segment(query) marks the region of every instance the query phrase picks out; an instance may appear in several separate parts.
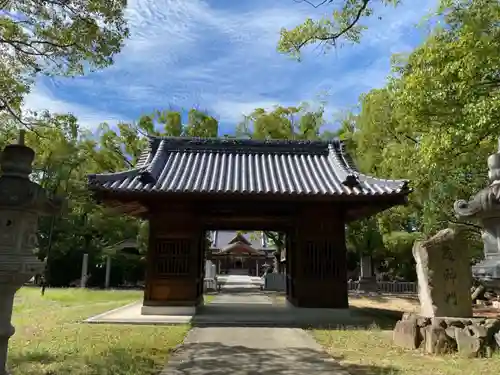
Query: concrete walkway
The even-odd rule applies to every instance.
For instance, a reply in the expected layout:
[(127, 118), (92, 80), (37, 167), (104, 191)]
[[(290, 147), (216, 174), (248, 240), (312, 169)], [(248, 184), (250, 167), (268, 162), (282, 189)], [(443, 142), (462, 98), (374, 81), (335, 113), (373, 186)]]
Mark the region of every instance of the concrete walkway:
[[(183, 343), (171, 356), (167, 367), (162, 371), (161, 375), (268, 375), (303, 375), (307, 374), (324, 375), (348, 375), (347, 371), (343, 370), (340, 365), (327, 354), (323, 350), (307, 332), (296, 328), (230, 327), (195, 327), (189, 333)], [(242, 295), (221, 294), (215, 298), (210, 305), (260, 305), (272, 305), (271, 300), (266, 296), (254, 294)]]

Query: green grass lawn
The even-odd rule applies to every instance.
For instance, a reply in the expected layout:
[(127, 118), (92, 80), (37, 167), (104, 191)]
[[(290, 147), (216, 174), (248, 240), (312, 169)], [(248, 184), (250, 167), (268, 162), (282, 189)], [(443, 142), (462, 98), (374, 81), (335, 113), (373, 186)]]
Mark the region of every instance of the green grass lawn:
[[(351, 375), (469, 375), (484, 375), (497, 373), (500, 366), (500, 354), (496, 354), (493, 358), (483, 359), (469, 359), (454, 355), (437, 356), (424, 354), (422, 350), (406, 350), (392, 345), (392, 328), (396, 322), (381, 314), (374, 319), (380, 322), (379, 326), (384, 327), (384, 330), (376, 326), (366, 329), (361, 329), (315, 330), (312, 333), (318, 342), (322, 344), (329, 353), (340, 362)], [(381, 301), (376, 299), (350, 297), (350, 306), (361, 308), (376, 308), (382, 311), (395, 311), (400, 313), (404, 311), (412, 311), (415, 301), (409, 301), (403, 298), (385, 298)]]
[(141, 299), (142, 291), (96, 291), (76, 289), (48, 289), (44, 297), (40, 297), (40, 290), (36, 288), (23, 288), (16, 294), (13, 318), (16, 334), (10, 339), (9, 366), (13, 375), (138, 375), (157, 374), (167, 360), (171, 349), (182, 342), (189, 328), (189, 325), (163, 326), (100, 325), (80, 323), (83, 319)]
[(317, 341), (322, 344), (332, 357), (338, 359), (341, 365), (352, 375), (461, 375), (479, 375), (496, 374), (500, 365), (500, 355), (496, 355), (492, 358), (482, 359), (469, 359), (460, 357), (456, 355), (448, 355), (440, 356), (428, 355), (419, 350), (406, 350), (392, 345), (392, 332), (373, 328), (372, 329), (334, 330), (314, 330), (313, 334)]

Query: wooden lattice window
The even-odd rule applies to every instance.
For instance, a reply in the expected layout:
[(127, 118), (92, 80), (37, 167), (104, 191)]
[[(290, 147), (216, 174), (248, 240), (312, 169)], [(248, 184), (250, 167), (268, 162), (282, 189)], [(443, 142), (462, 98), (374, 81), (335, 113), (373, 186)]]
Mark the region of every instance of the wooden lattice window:
[(156, 241), (155, 248), (155, 263), (154, 265), (157, 277), (166, 277), (174, 275), (189, 275), (190, 271), (191, 255), (190, 246), (192, 242), (188, 239), (160, 239)]
[(304, 244), (304, 257), (303, 261), (304, 273), (309, 277), (321, 279), (326, 278), (336, 278), (340, 276), (339, 263), (336, 257), (335, 247), (330, 240), (317, 240), (315, 241), (306, 241)]

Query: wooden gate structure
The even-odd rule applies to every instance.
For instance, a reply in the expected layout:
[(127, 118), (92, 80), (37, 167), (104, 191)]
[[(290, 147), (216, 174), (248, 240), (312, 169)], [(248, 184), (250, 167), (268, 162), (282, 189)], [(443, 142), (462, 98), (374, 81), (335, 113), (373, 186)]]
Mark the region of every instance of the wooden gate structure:
[(142, 154), (136, 168), (123, 172), (89, 175), (89, 186), (96, 199), (119, 213), (132, 215), (148, 219), (150, 224), (146, 279), (143, 306), (143, 314), (166, 314), (186, 307), (193, 309), (203, 301), (204, 260), (207, 244), (205, 233), (209, 230), (274, 230), (286, 232), (287, 264), (287, 300), (297, 307), (324, 308), (348, 308), (346, 264), (345, 226), (348, 221), (364, 218), (396, 205), (405, 203), (410, 192), (407, 181), (380, 179), (360, 173), (354, 165), (341, 141), (211, 139), (170, 137), (149, 137), (149, 146)]

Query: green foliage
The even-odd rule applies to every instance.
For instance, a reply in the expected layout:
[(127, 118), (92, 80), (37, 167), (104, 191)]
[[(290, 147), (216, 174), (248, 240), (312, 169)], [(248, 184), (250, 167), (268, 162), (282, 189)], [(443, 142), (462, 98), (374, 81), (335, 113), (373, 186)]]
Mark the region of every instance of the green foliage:
[(445, 20), (433, 30), (424, 43), (403, 59), (400, 55), (394, 61), (394, 73), (386, 87), (371, 91), (360, 98), (360, 113), (351, 116), (353, 126), (344, 134), (350, 141), (359, 166), (364, 172), (385, 177), (410, 179), (413, 189), (408, 206), (390, 210), (377, 217), (379, 229), (383, 236), (388, 259), (394, 254), (395, 269), (412, 259), (409, 244), (414, 240), (413, 236), (428, 236), (445, 227), (452, 225), (465, 226), (468, 232), (462, 251), (468, 252), (473, 259), (480, 258), (482, 250), (478, 227), (473, 223), (458, 223), (452, 208), (456, 199), (469, 197), (487, 185), (487, 157), (496, 151), (497, 138), (500, 134), (499, 117), (500, 111), (498, 67), (500, 63), (498, 51), (500, 47), (500, 3), (485, 0), (465, 1), (458, 0), (444, 3), (439, 15)]
[[(6, 1), (3, 15), (0, 18), (0, 46), (2, 50), (0, 57), (0, 113), (7, 113), (26, 125), (27, 121), (21, 119), (20, 109), (24, 97), (29, 91), (37, 75), (57, 75), (72, 76), (84, 74), (88, 70), (100, 69), (112, 65), (114, 55), (120, 51), (123, 41), (128, 35), (124, 14), (126, 0), (109, 1), (101, 0), (79, 1), (51, 0), (26, 0), (24, 1)], [(34, 118), (30, 119), (30, 123), (36, 122), (36, 113)]]
[(383, 242), (385, 250), (382, 257), (378, 257), (378, 260), (381, 265), (380, 269), (394, 277), (398, 277), (405, 280), (410, 281), (416, 280), (415, 268), (414, 267), (415, 262), (413, 257), (412, 250), (414, 242), (422, 238), (422, 234), (419, 232), (393, 231), (383, 235)]
[(497, 21), (500, 17), (500, 3), (483, 0), (470, 1), (456, 1), (443, 14), (447, 27), (437, 27), (425, 42), (408, 56), (405, 62), (395, 64), (396, 75), (385, 89), (373, 91), (361, 99), (361, 111), (354, 136), (358, 144), (357, 155), (368, 170), (379, 169), (381, 173), (411, 179), (416, 192), (412, 196), (412, 205), (420, 218), (421, 229), (426, 233), (430, 233), (453, 221), (452, 202), (458, 198), (467, 198), (486, 185), (486, 158), (495, 151), (500, 130), (499, 124), (500, 104), (497, 80), (499, 60), (500, 27)]
[(277, 106), (271, 112), (261, 108), (257, 108), (240, 123), (237, 127), (236, 135), (240, 137), (248, 137), (254, 139), (316, 139), (319, 137), (321, 128), (324, 123), (323, 115), (324, 111), (323, 107), (313, 110), (306, 104), (302, 104), (296, 107), (285, 107)]
[[(282, 28), (277, 50), (282, 53), (286, 53), (295, 58), (300, 59), (301, 51), (305, 46), (318, 43), (328, 47), (334, 46), (345, 41), (355, 43), (359, 42), (362, 34), (367, 28), (362, 24), (362, 20), (373, 15), (372, 4), (380, 4), (386, 6), (390, 5), (395, 6), (399, 4), (401, 0), (343, 0), (340, 4), (333, 9), (330, 17), (323, 17), (318, 20), (314, 20), (310, 18), (306, 19), (303, 23), (291, 29)], [(328, 6), (334, 3), (339, 4), (333, 1), (321, 1), (317, 6), (321, 5)]]
[[(411, 267), (405, 270), (405, 265), (412, 263), (411, 246), (416, 237), (429, 237), (438, 230), (451, 225), (464, 225), (468, 232), (467, 239), (463, 249), (473, 258), (480, 257), (481, 249), (478, 227), (471, 223), (458, 223), (452, 208), (456, 199), (469, 197), (488, 184), (486, 158), (497, 149), (497, 138), (500, 134), (500, 77), (497, 69), (500, 64), (500, 2), (485, 0), (441, 0), (436, 14), (441, 20), (422, 44), (407, 56), (398, 55), (393, 57), (393, 73), (385, 87), (373, 90), (360, 97), (359, 110), (356, 114), (347, 114), (341, 123), (341, 129), (335, 134), (346, 141), (359, 166), (364, 172), (386, 178), (408, 178), (414, 190), (407, 206), (395, 208), (367, 221), (350, 224), (347, 231), (348, 244), (351, 251), (373, 251), (372, 255), (377, 256), (377, 248), (381, 249), (391, 273), (411, 277)], [(333, 46), (339, 41), (358, 42), (363, 29), (361, 20), (373, 14), (367, 6), (378, 3), (359, 0), (343, 1), (331, 17), (315, 21), (310, 19), (292, 30), (283, 30), (278, 50), (299, 58), (301, 48), (309, 44), (320, 43)], [(383, 247), (371, 245), (378, 236), (382, 236)], [(385, 5), (397, 5), (397, 1), (379, 1)]]
[(348, 251), (354, 252), (363, 255), (369, 255), (373, 256), (384, 252), (384, 244), (382, 240), (382, 236), (379, 231), (376, 220), (372, 218), (365, 219), (350, 223), (347, 227), (346, 232), (346, 243)]

